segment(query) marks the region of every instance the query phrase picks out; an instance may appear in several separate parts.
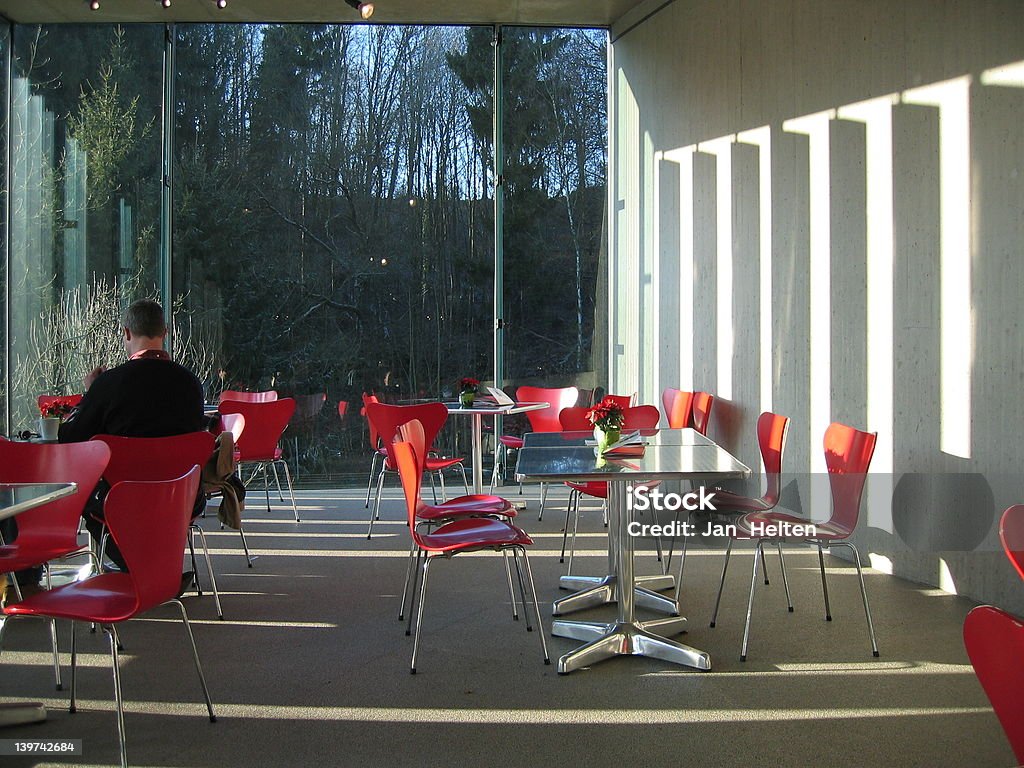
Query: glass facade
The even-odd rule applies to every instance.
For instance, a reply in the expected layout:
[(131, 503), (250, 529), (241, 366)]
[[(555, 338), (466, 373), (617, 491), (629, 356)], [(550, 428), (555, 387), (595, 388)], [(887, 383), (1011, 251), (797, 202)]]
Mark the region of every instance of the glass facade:
[[(361, 405), (363, 392), (391, 401), (453, 396), (461, 376), (492, 381), (494, 368), (494, 30), (490, 28), (329, 25), (191, 24), (127, 26), (99, 25), (14, 27), (10, 266), (11, 430), (30, 427), (35, 394), (78, 391), (83, 372), (118, 360), (117, 315), (127, 296), (169, 295), (173, 301), (173, 353), (203, 379), (211, 401), (224, 389), (272, 389), (299, 400), (286, 448), (300, 479), (340, 481), (364, 472), (370, 457)], [(594, 330), (604, 328), (603, 310), (595, 301), (603, 233), (606, 139), (605, 32), (512, 28), (504, 35), (504, 248), (505, 383), (594, 384)], [(171, 285), (161, 282), (162, 225), (169, 225)], [(169, 222), (161, 219), (162, 150), (168, 153)], [(174, 107), (164, 136), (164, 93)], [(165, 84), (164, 61), (175, 63)]]

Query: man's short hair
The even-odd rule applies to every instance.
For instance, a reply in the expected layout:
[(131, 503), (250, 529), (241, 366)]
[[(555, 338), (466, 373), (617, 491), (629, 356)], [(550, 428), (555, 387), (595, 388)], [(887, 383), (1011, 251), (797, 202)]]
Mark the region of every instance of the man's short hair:
[(124, 326), (130, 331), (133, 336), (141, 336), (153, 338), (162, 337), (166, 332), (166, 325), (162, 308), (157, 301), (149, 299), (142, 299), (134, 302), (127, 308), (124, 318)]

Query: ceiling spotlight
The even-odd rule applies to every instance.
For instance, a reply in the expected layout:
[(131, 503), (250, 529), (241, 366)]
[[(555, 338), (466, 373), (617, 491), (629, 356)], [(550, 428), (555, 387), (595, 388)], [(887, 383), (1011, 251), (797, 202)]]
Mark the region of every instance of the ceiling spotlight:
[(369, 2), (362, 2), (359, 0), (344, 0), (347, 4), (358, 11), (360, 15), (364, 20), (368, 20), (374, 13), (374, 5)]
[(100, 9), (100, 0), (87, 0), (88, 7), (92, 10), (96, 11)]
[(157, 0), (162, 7), (165, 8), (170, 8), (171, 6), (171, 0)]
[(222, 9), (226, 8), (227, 2), (227, 0), (214, 0), (215, 5), (218, 9)]

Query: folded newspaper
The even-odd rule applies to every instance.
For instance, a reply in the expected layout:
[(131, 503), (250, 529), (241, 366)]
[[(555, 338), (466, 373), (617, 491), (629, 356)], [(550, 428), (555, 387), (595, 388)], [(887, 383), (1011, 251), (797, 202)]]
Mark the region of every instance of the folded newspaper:
[(493, 387), (487, 387), (487, 389), (493, 399), (498, 406), (510, 406), (514, 405), (513, 399), (507, 395), (504, 391), (499, 388)]
[(646, 442), (641, 435), (640, 431), (637, 430), (621, 436), (619, 440), (609, 445), (602, 453), (603, 456), (642, 456), (646, 445)]

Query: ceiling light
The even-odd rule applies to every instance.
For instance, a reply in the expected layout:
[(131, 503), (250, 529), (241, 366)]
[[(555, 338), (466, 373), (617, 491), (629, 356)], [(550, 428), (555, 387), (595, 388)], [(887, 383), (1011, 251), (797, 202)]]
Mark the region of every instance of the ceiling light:
[(218, 9), (222, 9), (226, 8), (227, 2), (227, 0), (214, 0), (215, 5)]
[(171, 0), (157, 0), (158, 3), (164, 8), (170, 8), (171, 6)]
[(88, 6), (91, 10), (96, 11), (100, 9), (100, 0), (86, 0)]
[(344, 0), (347, 4), (358, 11), (360, 15), (364, 20), (368, 20), (374, 13), (374, 5), (369, 2), (362, 2), (359, 0)]

